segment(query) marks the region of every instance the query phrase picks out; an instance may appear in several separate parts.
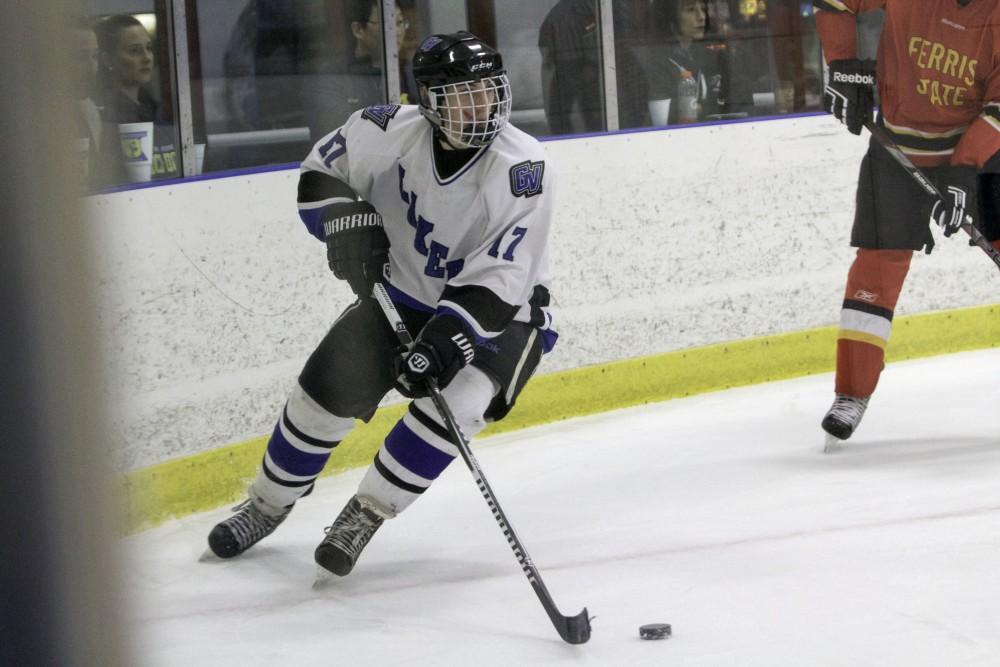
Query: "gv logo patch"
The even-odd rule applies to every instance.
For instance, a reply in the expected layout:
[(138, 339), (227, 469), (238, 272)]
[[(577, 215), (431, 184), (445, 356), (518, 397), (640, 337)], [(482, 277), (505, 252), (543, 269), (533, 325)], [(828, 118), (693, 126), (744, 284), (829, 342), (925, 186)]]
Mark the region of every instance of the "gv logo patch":
[(521, 196), (528, 198), (542, 193), (543, 189), (544, 161), (534, 162), (529, 160), (512, 166), (509, 173), (511, 193), (516, 197)]

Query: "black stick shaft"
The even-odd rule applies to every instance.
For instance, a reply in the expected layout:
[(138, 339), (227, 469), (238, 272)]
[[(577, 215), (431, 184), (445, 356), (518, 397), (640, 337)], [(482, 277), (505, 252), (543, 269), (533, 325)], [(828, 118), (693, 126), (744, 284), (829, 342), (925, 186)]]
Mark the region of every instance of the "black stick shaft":
[[(554, 602), (530, 556), (508, 520), (455, 418), (435, 382), (432, 378), (429, 382), (430, 396), (453, 441), (504, 534), (524, 573), (553, 624), (564, 641), (573, 644), (581, 644), (589, 640), (591, 630), (587, 608), (574, 617), (563, 616)], [(373, 294), (402, 344), (409, 345), (414, 341), (383, 285), (376, 283)]]
[[(885, 148), (890, 155), (925, 191), (930, 196), (944, 203), (946, 198), (927, 176), (907, 157), (884, 129), (873, 122), (866, 122), (865, 126), (876, 140)], [(972, 223), (972, 217), (967, 215), (960, 227), (970, 236), (974, 244), (981, 248), (1000, 269), (1000, 253)]]

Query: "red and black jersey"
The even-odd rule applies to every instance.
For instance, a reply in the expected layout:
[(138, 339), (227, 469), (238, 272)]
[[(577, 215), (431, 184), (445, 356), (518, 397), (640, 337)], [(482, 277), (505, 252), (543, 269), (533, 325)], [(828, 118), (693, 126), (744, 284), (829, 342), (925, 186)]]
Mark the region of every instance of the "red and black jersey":
[(885, 23), (879, 47), (877, 72), (881, 111), (886, 128), (903, 150), (919, 166), (932, 166), (947, 163), (981, 167), (1000, 150), (1000, 0), (814, 0), (819, 34), (827, 61), (856, 58), (856, 15), (881, 8), (885, 9)]

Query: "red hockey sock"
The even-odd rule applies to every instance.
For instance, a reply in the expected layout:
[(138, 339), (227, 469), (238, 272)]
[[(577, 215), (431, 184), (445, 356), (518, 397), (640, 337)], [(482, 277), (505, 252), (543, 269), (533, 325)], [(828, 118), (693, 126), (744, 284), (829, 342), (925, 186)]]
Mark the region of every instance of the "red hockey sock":
[(835, 392), (861, 398), (870, 396), (876, 387), (884, 362), (884, 352), (888, 342), (894, 310), (912, 258), (912, 250), (879, 250), (859, 249), (855, 260), (849, 272), (838, 335)]
[(996, 240), (991, 243), (993, 247), (1000, 251), (1000, 239)]

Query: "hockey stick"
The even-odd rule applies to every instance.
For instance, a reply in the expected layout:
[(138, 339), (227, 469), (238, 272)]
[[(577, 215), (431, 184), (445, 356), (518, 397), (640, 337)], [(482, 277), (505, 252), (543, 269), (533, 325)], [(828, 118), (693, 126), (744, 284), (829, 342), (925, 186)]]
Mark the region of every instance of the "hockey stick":
[[(944, 196), (925, 174), (906, 156), (885, 130), (885, 129), (871, 121), (866, 121), (865, 126), (876, 140), (884, 147), (893, 158), (930, 196), (943, 203), (945, 202)], [(973, 243), (982, 249), (1000, 269), (1000, 253), (972, 223), (972, 216), (966, 215), (965, 219), (959, 227), (970, 236)]]
[[(569, 644), (582, 644), (589, 640), (591, 632), (590, 619), (586, 608), (575, 616), (564, 616), (558, 609), (533, 562), (504, 513), (457, 422), (434, 380), (430, 378), (428, 382), (431, 398), (454, 443), (472, 474), (481, 493), (492, 511), (495, 519), (502, 530), (524, 573), (561, 638)], [(411, 346), (413, 339), (382, 283), (376, 283), (372, 293), (403, 346)]]

